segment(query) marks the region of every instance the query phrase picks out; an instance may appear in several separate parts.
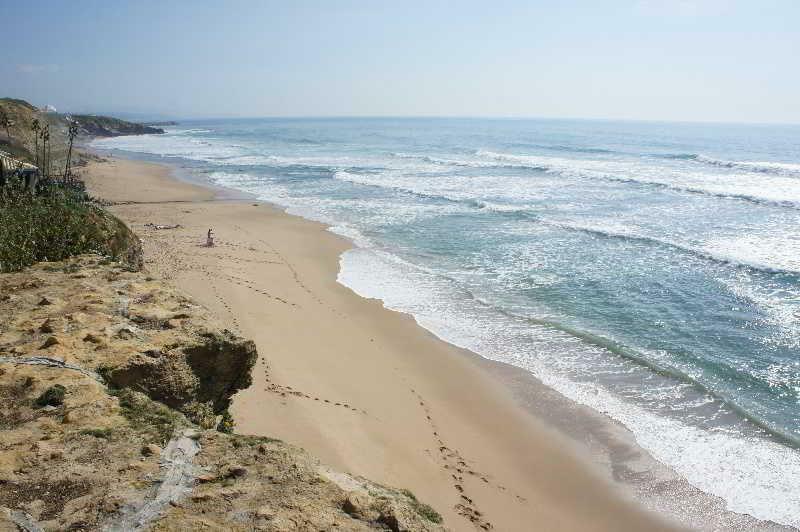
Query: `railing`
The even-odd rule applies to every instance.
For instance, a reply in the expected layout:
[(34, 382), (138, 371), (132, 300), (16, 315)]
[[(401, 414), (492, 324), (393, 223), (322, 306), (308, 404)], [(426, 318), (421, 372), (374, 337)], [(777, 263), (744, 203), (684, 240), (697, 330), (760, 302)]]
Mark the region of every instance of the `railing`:
[(0, 151), (0, 160), (6, 170), (33, 169), (38, 171), (38, 167), (20, 160), (14, 157), (10, 154), (4, 151)]

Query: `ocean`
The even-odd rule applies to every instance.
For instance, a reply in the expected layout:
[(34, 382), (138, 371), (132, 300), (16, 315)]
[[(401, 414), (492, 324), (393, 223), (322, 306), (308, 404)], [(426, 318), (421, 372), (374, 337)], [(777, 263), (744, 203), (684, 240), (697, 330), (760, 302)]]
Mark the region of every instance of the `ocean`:
[(419, 324), (443, 339), (488, 358), (523, 368), (568, 398), (591, 407), (626, 425), (643, 448), (703, 491), (723, 498), (730, 510), (800, 528), (800, 126), (517, 119), (307, 118), (186, 121), (162, 134), (95, 140), (94, 146), (178, 163), (201, 179), (245, 191), (296, 214), (325, 223), (356, 245), (342, 255), (339, 281), (365, 297), (380, 298), (386, 307), (413, 315)]

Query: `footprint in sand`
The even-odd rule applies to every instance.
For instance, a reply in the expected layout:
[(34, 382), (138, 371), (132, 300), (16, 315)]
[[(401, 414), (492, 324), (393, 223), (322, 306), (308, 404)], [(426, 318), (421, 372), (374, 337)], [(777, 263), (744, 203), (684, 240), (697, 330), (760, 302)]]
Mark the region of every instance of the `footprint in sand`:
[(216, 285), (213, 281), (211, 276), (207, 274), (207, 276), (209, 279), (209, 283), (215, 296), (220, 302), (230, 316), (234, 329), (240, 330), (238, 319), (236, 315), (230, 306), (227, 302), (221, 295)]
[(477, 529), (490, 530), (494, 527), (490, 522), (483, 518), (483, 514), (478, 510), (472, 498), (467, 495), (463, 483), (462, 468), (467, 464), (458, 451), (447, 446), (439, 436), (437, 427), (430, 410), (422, 396), (412, 388), (412, 392), (416, 397), (419, 404), (425, 413), (426, 419), (439, 446), (438, 450), (443, 469), (450, 471), (454, 470), (457, 473), (451, 473), (451, 477), (454, 481), (453, 486), (459, 497), (459, 502), (454, 507), (457, 513), (471, 522)]
[(358, 409), (352, 406), (347, 403), (335, 402), (328, 399), (322, 399), (294, 389), (290, 386), (286, 385), (280, 385), (272, 381), (270, 376), (269, 367), (267, 366), (264, 371), (267, 388), (264, 388), (264, 391), (277, 394), (284, 398), (288, 396), (312, 400), (318, 402), (322, 402), (331, 406), (336, 406), (357, 413), (362, 413), (368, 416), (368, 411)]

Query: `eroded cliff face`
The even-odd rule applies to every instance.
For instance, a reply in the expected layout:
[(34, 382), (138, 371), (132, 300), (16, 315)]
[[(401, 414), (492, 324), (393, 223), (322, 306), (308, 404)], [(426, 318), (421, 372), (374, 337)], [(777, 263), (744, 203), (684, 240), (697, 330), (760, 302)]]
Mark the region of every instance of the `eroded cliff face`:
[(439, 530), (438, 515), (408, 493), (379, 486), (366, 480), (331, 471), (300, 450), (276, 440), (220, 432), (214, 428), (230, 429), (226, 414), (232, 395), (251, 384), (250, 373), (257, 359), (255, 344), (218, 327), (205, 310), (163, 282), (96, 256), (83, 256), (64, 262), (39, 264), (23, 272), (0, 275), (0, 530), (184, 530), (202, 527), (229, 530), (372, 530)]

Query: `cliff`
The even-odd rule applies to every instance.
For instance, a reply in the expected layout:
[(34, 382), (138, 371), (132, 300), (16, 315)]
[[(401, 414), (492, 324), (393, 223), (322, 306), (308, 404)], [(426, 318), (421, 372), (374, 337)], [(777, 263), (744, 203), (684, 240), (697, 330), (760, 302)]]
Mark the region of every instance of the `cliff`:
[(154, 134), (161, 134), (165, 131), (160, 128), (138, 123), (130, 122), (115, 118), (106, 116), (88, 115), (72, 115), (71, 118), (78, 122), (80, 129), (80, 133), (84, 135), (100, 137), (111, 137), (129, 135)]
[[(165, 133), (163, 129), (149, 125), (131, 122), (107, 116), (87, 115), (71, 115), (42, 111), (24, 100), (11, 98), (0, 98), (0, 119), (8, 118), (8, 128), (4, 122), (0, 122), (0, 150), (7, 152), (16, 157), (32, 163), (35, 159), (34, 153), (36, 145), (35, 136), (32, 125), (35, 118), (41, 126), (49, 125), (50, 134), (50, 155), (54, 168), (61, 168), (66, 158), (67, 135), (70, 119), (77, 121), (79, 125), (79, 135), (93, 137), (109, 137), (126, 135), (157, 134)], [(80, 159), (81, 155), (73, 153), (73, 157)]]
[(7, 129), (4, 124), (0, 124), (0, 150), (7, 152), (16, 157), (29, 162), (34, 162), (34, 133), (31, 128), (34, 119), (38, 119), (42, 126), (46, 124), (50, 125), (54, 160), (60, 161), (64, 157), (63, 148), (66, 142), (66, 123), (60, 115), (42, 112), (34, 106), (23, 100), (8, 98), (0, 98), (0, 119), (7, 118), (9, 122)]
[(276, 440), (235, 434), (227, 408), (234, 393), (250, 385), (250, 373), (257, 359), (255, 344), (218, 327), (204, 309), (162, 281), (100, 256), (84, 255), (61, 262), (39, 263), (24, 271), (0, 275), (0, 530), (184, 530), (203, 528), (226, 530), (441, 530), (438, 514), (409, 494), (328, 469), (300, 449)]

